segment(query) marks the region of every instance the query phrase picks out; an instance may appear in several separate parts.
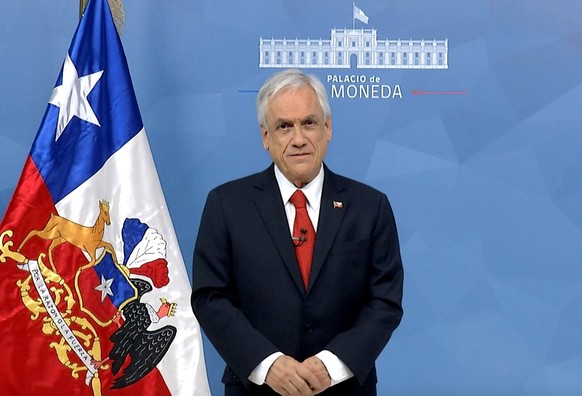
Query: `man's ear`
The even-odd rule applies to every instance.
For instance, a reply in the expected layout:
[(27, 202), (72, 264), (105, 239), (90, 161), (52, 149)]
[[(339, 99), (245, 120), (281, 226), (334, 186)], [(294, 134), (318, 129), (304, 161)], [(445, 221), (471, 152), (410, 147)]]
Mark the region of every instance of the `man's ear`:
[(264, 149), (268, 151), (269, 150), (268, 139), (268, 131), (262, 124), (260, 127), (261, 133), (261, 137)]
[(324, 124), (324, 125), (326, 129), (327, 139), (328, 144), (331, 140), (332, 136), (332, 119), (330, 115), (326, 120)]

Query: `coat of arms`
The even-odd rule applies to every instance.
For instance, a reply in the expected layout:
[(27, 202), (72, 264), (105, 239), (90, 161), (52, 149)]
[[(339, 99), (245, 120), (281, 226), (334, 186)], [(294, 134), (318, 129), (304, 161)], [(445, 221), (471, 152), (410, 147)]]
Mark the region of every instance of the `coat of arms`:
[[(153, 307), (151, 303), (142, 302), (142, 296), (169, 283), (166, 255), (166, 242), (156, 230), (136, 219), (126, 219), (122, 228), (124, 259), (120, 264), (112, 244), (103, 240), (105, 226), (110, 225), (109, 202), (99, 201), (99, 214), (94, 224), (85, 226), (52, 213), (42, 229), (29, 231), (17, 248), (13, 249), (13, 230), (5, 230), (0, 236), (0, 264), (13, 260), (22, 272), (22, 278), (14, 285), (20, 290), (21, 302), (31, 313), (30, 319), (38, 324), (38, 331), (46, 337), (46, 346), (54, 350), (56, 360), (69, 370), (74, 378), (83, 378), (94, 395), (102, 395), (101, 371), (110, 370), (113, 378), (110, 388), (123, 388), (135, 383), (152, 371), (165, 355), (175, 337), (177, 330), (174, 326), (159, 324), (162, 319), (175, 315), (176, 305), (161, 297), (159, 306)], [(45, 248), (27, 249), (27, 245), (35, 239), (40, 240)], [(108, 341), (104, 349), (104, 335)], [(59, 250), (62, 245), (68, 248)]]

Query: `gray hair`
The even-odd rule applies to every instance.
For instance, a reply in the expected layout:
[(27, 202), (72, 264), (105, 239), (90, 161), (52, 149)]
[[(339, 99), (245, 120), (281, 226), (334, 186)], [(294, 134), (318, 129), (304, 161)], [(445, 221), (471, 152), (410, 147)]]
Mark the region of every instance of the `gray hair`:
[(266, 114), (269, 101), (275, 97), (281, 91), (287, 89), (297, 89), (307, 85), (311, 87), (315, 92), (323, 112), (324, 121), (331, 116), (331, 111), (327, 95), (325, 88), (319, 79), (313, 75), (308, 75), (297, 69), (287, 69), (274, 74), (268, 78), (259, 91), (257, 98), (257, 117), (260, 126), (265, 126), (266, 122)]

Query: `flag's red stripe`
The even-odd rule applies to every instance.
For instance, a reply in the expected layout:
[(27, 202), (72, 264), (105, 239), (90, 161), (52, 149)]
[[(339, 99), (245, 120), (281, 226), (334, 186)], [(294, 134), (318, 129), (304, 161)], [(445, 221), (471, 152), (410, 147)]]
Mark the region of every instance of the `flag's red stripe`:
[[(44, 318), (48, 317), (43, 313), (37, 318), (25, 307), (23, 291), (34, 300), (39, 298), (33, 285), (29, 289), (19, 286), (31, 276), (26, 271), (19, 269), (13, 260), (8, 259), (0, 265), (0, 346), (3, 356), (10, 356), (10, 359), (0, 359), (0, 372), (11, 375), (0, 375), (0, 393), (9, 395), (54, 394), (55, 389), (66, 390), (66, 395), (93, 395), (91, 387), (86, 385), (84, 379), (85, 371), (78, 372), (79, 378), (73, 378), (71, 368), (67, 368), (58, 358), (56, 350), (62, 338)], [(54, 203), (33, 161), (28, 157), (21, 176), (0, 227), (0, 233), (10, 230), (14, 234), (10, 237), (6, 236), (2, 242), (13, 241), (11, 250), (15, 251), (31, 229), (43, 229), (52, 212), (56, 212)], [(69, 287), (73, 287), (77, 267), (75, 263), (83, 263), (87, 260), (79, 249), (69, 244), (64, 243), (53, 250), (53, 254), (58, 273)], [(156, 368), (141, 380), (127, 388), (115, 390), (115, 395), (123, 396), (144, 395), (171, 395), (158, 368)], [(109, 338), (118, 327), (114, 324), (102, 328), (93, 322), (93, 328), (97, 331), (100, 344), (101, 359), (106, 358), (113, 346)], [(21, 251), (28, 259), (37, 260), (41, 252), (46, 252), (50, 242), (34, 236)], [(110, 362), (101, 367), (99, 374), (102, 394), (109, 394), (109, 389), (114, 379)], [(66, 315), (67, 318), (88, 316), (79, 310), (79, 300), (75, 290), (72, 291), (77, 302)], [(66, 312), (69, 308), (66, 299), (58, 302), (59, 311)], [(67, 354), (73, 364), (82, 365), (73, 352)]]
[(6, 210), (5, 215), (0, 226), (0, 231), (4, 231), (10, 229), (14, 231), (13, 240), (18, 243), (25, 238), (26, 234), (29, 230), (42, 228), (46, 223), (51, 213), (56, 213), (54, 203), (46, 186), (34, 162), (28, 157), (25, 163), (23, 171), (10, 202)]

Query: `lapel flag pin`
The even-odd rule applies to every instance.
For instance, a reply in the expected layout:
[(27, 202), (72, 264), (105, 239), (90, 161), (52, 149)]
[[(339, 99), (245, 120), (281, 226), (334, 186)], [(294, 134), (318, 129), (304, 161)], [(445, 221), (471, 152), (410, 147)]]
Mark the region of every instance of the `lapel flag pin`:
[(333, 208), (336, 209), (342, 209), (343, 207), (343, 202), (339, 201), (333, 201)]

